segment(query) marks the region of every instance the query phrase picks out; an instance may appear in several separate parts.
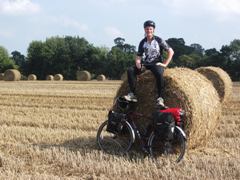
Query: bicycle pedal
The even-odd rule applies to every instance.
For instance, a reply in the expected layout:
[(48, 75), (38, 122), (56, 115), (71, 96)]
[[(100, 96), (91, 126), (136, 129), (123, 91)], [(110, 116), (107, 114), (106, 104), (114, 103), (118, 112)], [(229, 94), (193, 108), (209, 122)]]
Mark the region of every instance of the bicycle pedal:
[(149, 154), (149, 149), (148, 151), (149, 147), (148, 146), (144, 146), (143, 145), (142, 150), (145, 154)]

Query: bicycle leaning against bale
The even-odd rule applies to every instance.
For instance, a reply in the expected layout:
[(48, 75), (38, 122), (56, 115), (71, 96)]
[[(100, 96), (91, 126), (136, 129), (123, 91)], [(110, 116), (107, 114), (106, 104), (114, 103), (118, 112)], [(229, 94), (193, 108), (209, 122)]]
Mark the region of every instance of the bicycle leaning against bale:
[[(146, 153), (155, 158), (160, 155), (164, 155), (173, 159), (177, 162), (181, 161), (185, 153), (186, 145), (186, 136), (183, 130), (183, 122), (182, 120), (185, 113), (181, 108), (169, 108), (161, 110), (157, 110), (153, 113), (151, 117), (145, 116), (142, 113), (131, 110), (133, 103), (128, 101), (122, 97), (117, 97), (113, 107), (116, 108), (109, 110), (108, 117), (106, 121), (101, 124), (98, 130), (97, 135), (97, 143), (101, 150), (108, 153), (113, 154), (126, 154), (130, 150), (134, 143), (138, 140), (142, 150)], [(150, 123), (146, 129), (148, 129), (142, 132), (135, 122), (141, 118), (149, 119)]]

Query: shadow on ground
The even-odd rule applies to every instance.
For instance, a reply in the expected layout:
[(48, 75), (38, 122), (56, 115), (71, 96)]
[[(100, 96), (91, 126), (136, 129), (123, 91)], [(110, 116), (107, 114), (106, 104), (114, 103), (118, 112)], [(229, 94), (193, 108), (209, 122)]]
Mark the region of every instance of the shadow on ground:
[[(92, 137), (88, 137), (90, 138), (81, 138), (71, 139), (66, 141), (61, 144), (51, 144), (45, 143), (37, 144), (33, 144), (34, 147), (37, 147), (41, 149), (42, 150), (47, 149), (58, 148), (62, 149), (63, 148), (69, 151), (74, 152), (81, 152), (86, 153), (99, 151), (99, 154), (101, 151), (97, 144), (96, 138)], [(137, 145), (133, 145), (133, 146), (130, 150), (126, 155), (120, 155), (116, 153), (112, 152), (113, 153), (108, 153), (109, 155), (120, 156), (125, 158), (129, 160), (135, 160), (144, 159), (146, 156), (147, 155), (143, 153)]]

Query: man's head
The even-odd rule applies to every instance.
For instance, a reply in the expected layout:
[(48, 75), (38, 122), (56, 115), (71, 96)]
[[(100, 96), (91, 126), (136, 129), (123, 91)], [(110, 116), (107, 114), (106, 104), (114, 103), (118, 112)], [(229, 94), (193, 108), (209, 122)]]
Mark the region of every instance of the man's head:
[(153, 27), (155, 30), (155, 24), (152, 20), (148, 20), (144, 22), (144, 29), (147, 27)]
[(155, 27), (155, 23), (153, 21), (149, 20), (147, 21), (145, 21), (144, 24), (145, 35), (149, 38), (152, 38), (154, 33)]

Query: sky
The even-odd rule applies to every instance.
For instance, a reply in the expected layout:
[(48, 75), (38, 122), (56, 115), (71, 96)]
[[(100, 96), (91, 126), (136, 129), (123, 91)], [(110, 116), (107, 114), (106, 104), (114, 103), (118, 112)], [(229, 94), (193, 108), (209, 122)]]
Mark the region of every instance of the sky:
[(198, 43), (205, 49), (215, 48), (220, 50), (223, 45), (229, 45), (232, 40), (236, 39), (240, 39), (240, 0), (0, 0), (0, 46), (4, 46), (10, 53), (15, 50), (19, 51), (26, 56), (29, 43), (35, 40), (45, 41), (48, 37), (57, 36), (63, 37), (67, 35), (84, 37), (87, 41), (95, 46), (104, 46), (110, 48), (114, 45), (114, 38), (119, 37), (124, 38), (126, 43), (133, 45), (137, 47), (140, 41), (144, 36), (143, 23), (147, 20), (153, 20), (156, 24), (155, 34), (166, 40), (169, 38), (183, 38), (187, 45)]

